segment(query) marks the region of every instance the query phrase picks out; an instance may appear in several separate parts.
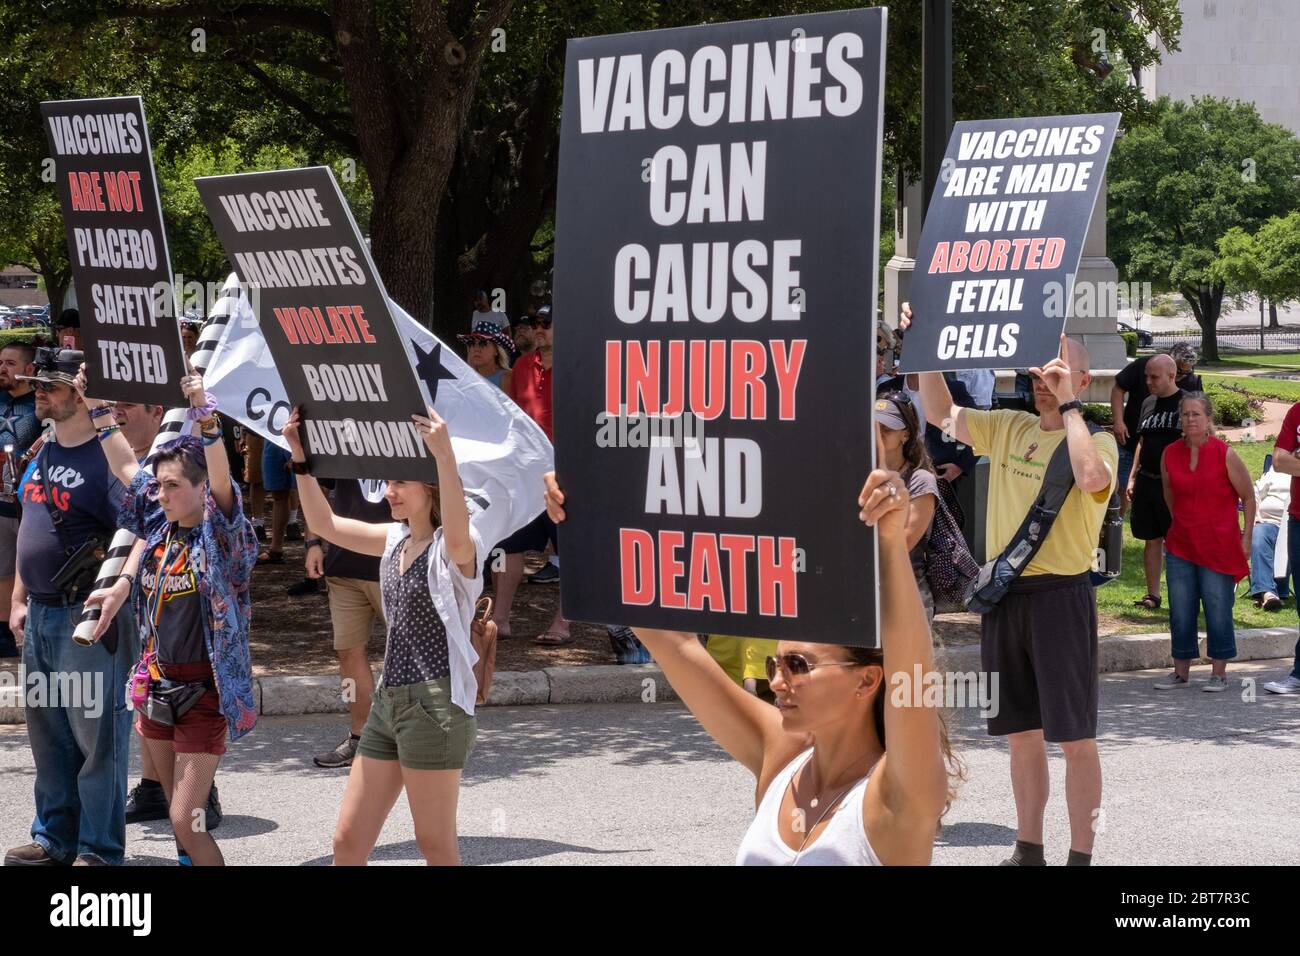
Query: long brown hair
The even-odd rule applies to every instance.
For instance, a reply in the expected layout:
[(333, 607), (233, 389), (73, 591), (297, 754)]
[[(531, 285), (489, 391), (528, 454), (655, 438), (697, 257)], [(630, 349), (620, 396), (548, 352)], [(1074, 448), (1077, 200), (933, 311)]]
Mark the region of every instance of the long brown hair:
[[(955, 799), (958, 784), (966, 779), (965, 767), (953, 751), (946, 720), (943, 713), (939, 711), (940, 745), (947, 771), (948, 781), (947, 797), (941, 818), (947, 813)], [(886, 729), (884, 720), (888, 682), (886, 673), (882, 680), (873, 705), (873, 719), (875, 730), (883, 748), (887, 752)], [(878, 648), (847, 646), (847, 650), (851, 661), (863, 665), (884, 667), (883, 651)]]
[[(930, 471), (934, 470), (930, 457), (926, 448), (924, 430), (912, 402), (905, 393), (897, 391), (888, 391), (878, 397), (891, 403), (903, 419), (908, 436), (903, 445), (902, 450), (906, 464), (903, 473), (905, 479), (918, 469)], [(876, 467), (884, 467), (883, 463), (878, 463)]]

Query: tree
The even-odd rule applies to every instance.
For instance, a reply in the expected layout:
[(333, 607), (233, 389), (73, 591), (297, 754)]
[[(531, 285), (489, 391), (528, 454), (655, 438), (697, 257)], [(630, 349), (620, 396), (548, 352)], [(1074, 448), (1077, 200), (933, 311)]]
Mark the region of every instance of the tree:
[[(1127, 131), (1116, 143), (1109, 174), (1109, 234), (1111, 255), (1130, 281), (1150, 281), (1155, 288), (1176, 290), (1187, 300), (1202, 331), (1202, 356), (1211, 361), (1218, 359), (1216, 329), (1226, 285), (1225, 273), (1214, 268), (1221, 254), (1220, 241), (1235, 226), (1245, 233), (1253, 232), (1272, 216), (1282, 216), (1298, 205), (1300, 189), (1300, 140), (1280, 125), (1264, 123), (1253, 104), (1206, 98), (1187, 103), (1160, 100), (1158, 120), (1152, 125)], [(1240, 239), (1232, 239), (1228, 253), (1240, 248)]]
[[(716, 0), (707, 7), (684, 0), (552, 0), (522, 4), (513, 0), (176, 0), (172, 2), (61, 0), (34, 18), (16, 9), (0, 12), (0, 34), (8, 39), (0, 57), (36, 76), (59, 76), (82, 95), (93, 95), (79, 73), (88, 64), (116, 71), (115, 93), (139, 90), (145, 97), (154, 141), (163, 156), (229, 137), (239, 142), (285, 146), (318, 162), (325, 156), (352, 159), (369, 183), (374, 208), (368, 224), (373, 256), (390, 293), (403, 307), (445, 335), (462, 329), (467, 292), (477, 286), (506, 288), (518, 296), (531, 278), (548, 271), (565, 41), (571, 37), (861, 6), (860, 0)], [(975, 117), (1120, 108), (1135, 123), (1145, 107), (1139, 90), (1110, 76), (1107, 58), (1139, 68), (1157, 57), (1154, 40), (1173, 46), (1178, 28), (1177, 0), (1048, 0), (1011, 4), (956, 0), (954, 81), (958, 115)], [(919, 164), (920, 5), (903, 3), (890, 10), (885, 142), (886, 165), (916, 172)]]
[(1211, 278), (1223, 283), (1228, 293), (1251, 293), (1269, 300), (1271, 325), (1277, 327), (1276, 305), (1300, 297), (1300, 271), (1295, 264), (1300, 261), (1300, 212), (1293, 212), (1286, 216), (1270, 218), (1252, 235), (1240, 227), (1231, 228), (1218, 242), (1218, 257), (1210, 267)]

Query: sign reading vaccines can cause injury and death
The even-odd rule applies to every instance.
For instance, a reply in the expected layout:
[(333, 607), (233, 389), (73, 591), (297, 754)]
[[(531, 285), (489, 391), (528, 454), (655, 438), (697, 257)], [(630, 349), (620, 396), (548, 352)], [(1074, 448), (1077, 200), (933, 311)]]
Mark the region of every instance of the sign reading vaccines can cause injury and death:
[(570, 619), (704, 632), (876, 645), (877, 624), (874, 534), (857, 519), (856, 497), (871, 467), (872, 327), (876, 289), (885, 12), (876, 8), (568, 41), (556, 220), (554, 400), (557, 473), (566, 495), (566, 520), (558, 530), (563, 558), (562, 611)]
[(179, 381), (186, 371), (161, 208), (141, 98), (135, 96), (41, 103), (42, 116), (52, 157), (63, 216), (91, 389), (97, 398), (174, 406), (183, 402)]
[(289, 400), (303, 409), (301, 434), (315, 474), (326, 477), (432, 480), (435, 464), (411, 418), (427, 409), (389, 307), (387, 295), (333, 174), (327, 167), (310, 168), (199, 178), (195, 184), (235, 272), (248, 288), (260, 328), (282, 378)]
[(909, 295), (914, 320), (907, 331), (899, 369), (905, 372), (1041, 367), (1058, 354), (1085, 240), (1117, 128), (1119, 114), (1097, 114), (956, 122), (925, 218)]

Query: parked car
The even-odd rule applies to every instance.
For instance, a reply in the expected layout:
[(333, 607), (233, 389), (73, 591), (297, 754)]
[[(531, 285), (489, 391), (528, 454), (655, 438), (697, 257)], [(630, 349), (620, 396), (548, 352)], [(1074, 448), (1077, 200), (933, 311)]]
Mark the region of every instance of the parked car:
[(1144, 348), (1152, 347), (1154, 340), (1151, 332), (1138, 328), (1136, 328), (1124, 322), (1117, 322), (1118, 331), (1122, 333), (1126, 332), (1136, 334), (1139, 347)]

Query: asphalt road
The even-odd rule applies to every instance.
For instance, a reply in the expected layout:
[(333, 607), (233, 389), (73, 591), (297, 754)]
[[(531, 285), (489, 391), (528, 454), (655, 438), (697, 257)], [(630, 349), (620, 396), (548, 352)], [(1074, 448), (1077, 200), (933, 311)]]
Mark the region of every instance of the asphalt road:
[[(675, 703), (607, 706), (582, 705), (486, 709), (481, 713), (479, 741), (461, 790), (460, 829), (463, 861), (472, 864), (730, 864), (753, 811), (753, 779), (715, 746), (685, 709)], [(1241, 679), (1269, 680), (1282, 674), (1286, 661), (1238, 664), (1229, 693), (1208, 694), (1192, 689), (1161, 694), (1149, 688), (1159, 671), (1102, 676), (1101, 746), (1105, 781), (1104, 820), (1094, 859), (1111, 864), (1300, 864), (1300, 698), (1267, 695), (1248, 702)], [(332, 831), (347, 772), (313, 768), (309, 756), (336, 743), (344, 728), (337, 717), (266, 718), (255, 732), (231, 747), (218, 776), (226, 818), (215, 834), (230, 864), (324, 864), (330, 860)], [(1014, 841), (1014, 815), (1005, 745), (987, 737), (975, 711), (957, 713), (953, 737), (969, 773), (934, 850), (936, 865), (996, 864)], [(32, 809), (32, 764), (23, 727), (0, 728), (0, 845), (25, 843)], [(420, 863), (404, 799), (392, 814), (373, 857), (375, 863)], [(173, 841), (165, 821), (128, 827), (128, 863), (172, 863)], [(1051, 761), (1053, 792), (1047, 822), (1048, 861), (1063, 862), (1069, 845), (1063, 795), (1064, 765), (1058, 754)]]

